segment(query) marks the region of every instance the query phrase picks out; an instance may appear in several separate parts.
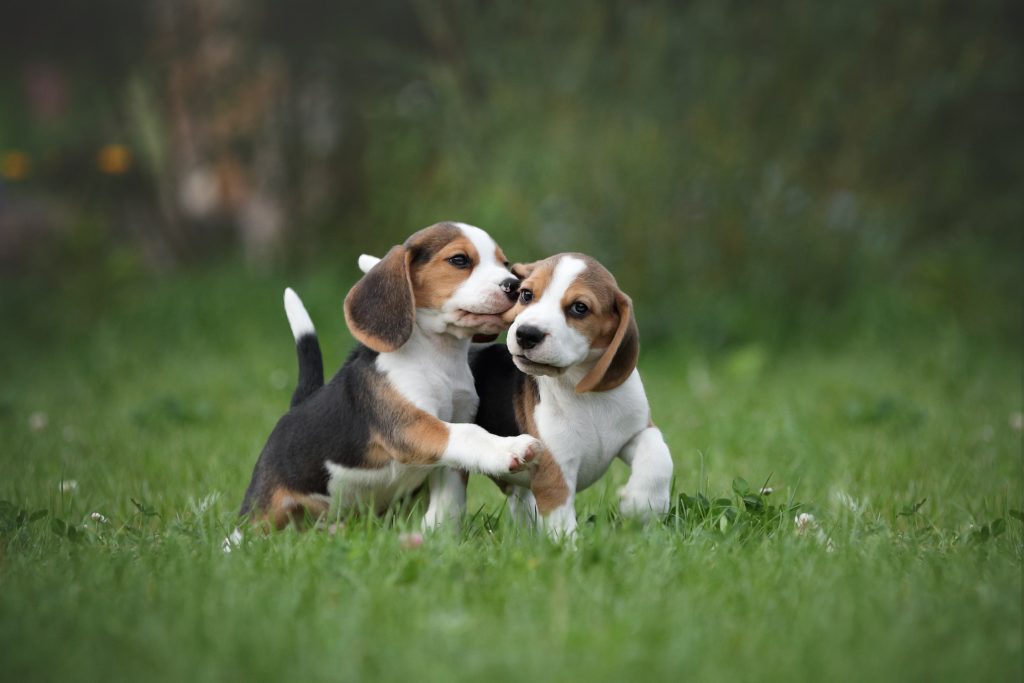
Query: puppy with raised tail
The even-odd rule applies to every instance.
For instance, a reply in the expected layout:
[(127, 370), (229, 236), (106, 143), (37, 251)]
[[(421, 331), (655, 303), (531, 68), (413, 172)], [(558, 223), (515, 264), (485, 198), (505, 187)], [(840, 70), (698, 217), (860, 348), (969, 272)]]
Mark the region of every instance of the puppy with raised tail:
[(495, 344), (478, 351), (470, 361), (480, 399), (476, 422), (491, 433), (509, 436), (527, 434), (540, 438), (546, 448), (534, 471), (493, 477), (507, 484), (509, 507), (515, 518), (528, 523), (539, 521), (554, 538), (574, 535), (577, 525), (573, 496), (598, 480), (617, 456), (632, 469), (627, 484), (620, 489), (620, 510), (625, 514), (646, 518), (668, 512), (674, 461), (659, 429), (652, 422), (650, 409), (637, 367), (639, 335), (630, 298), (620, 290), (613, 276), (592, 257), (567, 252), (530, 264), (513, 266), (513, 271), (521, 279), (517, 304), (505, 315), (512, 320), (506, 345)]
[(361, 258), (359, 263), (367, 272), (350, 291), (344, 302), (345, 321), (359, 343), (330, 383), (324, 384), (322, 361), (312, 322), (297, 295), (287, 289), (284, 303), (299, 355), (299, 381), (288, 411), (275, 426), (257, 462), (240, 513), (277, 528), (324, 515), (334, 499), (344, 510), (368, 505), (379, 512), (429, 479), (430, 501), (424, 525), (429, 527), (452, 518), (464, 508), (465, 485), (460, 471), (502, 476), (525, 468), (544, 451), (537, 438), (527, 435), (495, 436), (472, 422), (478, 402), (467, 354), (474, 335), (496, 335), (508, 326), (502, 316), (514, 303), (518, 281), (510, 272), (502, 251), (482, 229), (459, 223), (440, 223), (413, 234), (404, 244), (393, 247), (383, 259)]

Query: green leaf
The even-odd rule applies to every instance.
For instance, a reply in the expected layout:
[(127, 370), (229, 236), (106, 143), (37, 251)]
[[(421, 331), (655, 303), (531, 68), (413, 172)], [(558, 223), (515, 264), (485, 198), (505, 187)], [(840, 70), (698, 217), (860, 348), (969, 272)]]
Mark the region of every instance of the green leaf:
[(34, 522), (47, 516), (49, 511), (45, 509), (41, 509), (34, 512), (29, 516), (28, 521), (29, 523)]
[(129, 498), (131, 502), (141, 514), (147, 517), (158, 517), (161, 515), (156, 510), (143, 503), (138, 501), (133, 498)]
[(735, 477), (732, 482), (732, 489), (738, 496), (742, 497), (748, 494), (750, 491), (749, 485), (747, 481), (741, 477)]
[(54, 517), (51, 520), (51, 530), (56, 534), (63, 537), (67, 536), (67, 524), (62, 520), (58, 518)]
[(762, 512), (765, 508), (765, 504), (762, 498), (756, 495), (746, 495), (741, 498), (747, 510), (753, 512)]
[(1024, 523), (1024, 511), (1013, 509), (1009, 509), (1009, 515), (1014, 518)]
[(990, 524), (991, 532), (993, 538), (1002, 534), (1006, 531), (1006, 523), (1003, 517), (995, 520)]

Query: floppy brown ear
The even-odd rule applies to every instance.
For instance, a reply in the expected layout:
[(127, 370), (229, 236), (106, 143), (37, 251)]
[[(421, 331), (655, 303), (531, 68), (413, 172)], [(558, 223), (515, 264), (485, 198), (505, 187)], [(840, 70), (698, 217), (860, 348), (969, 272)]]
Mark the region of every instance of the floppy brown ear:
[(616, 296), (616, 307), (620, 316), (618, 326), (610, 344), (594, 367), (576, 386), (575, 393), (584, 393), (590, 391), (607, 391), (620, 385), (629, 378), (636, 366), (639, 352), (639, 335), (630, 298), (620, 291)]
[(391, 352), (402, 346), (411, 336), (415, 318), (415, 306), (410, 274), (411, 251), (399, 245), (394, 247), (353, 286), (344, 300), (344, 313), (347, 326), (356, 339), (371, 349), (380, 352)]
[(513, 264), (510, 269), (511, 273), (521, 280), (525, 280), (533, 271), (537, 265), (537, 262), (525, 264), (521, 263)]

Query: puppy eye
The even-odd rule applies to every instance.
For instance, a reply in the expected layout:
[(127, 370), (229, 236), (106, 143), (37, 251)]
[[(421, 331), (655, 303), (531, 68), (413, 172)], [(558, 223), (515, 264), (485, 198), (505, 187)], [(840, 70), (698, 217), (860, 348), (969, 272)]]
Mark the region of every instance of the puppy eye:
[(508, 270), (510, 270), (511, 266), (511, 264), (510, 262), (506, 260), (503, 265)]
[(462, 254), (458, 254), (446, 259), (450, 264), (457, 268), (466, 268), (471, 265), (471, 261), (468, 256)]
[(520, 302), (524, 304), (530, 303), (533, 299), (533, 292), (528, 289), (521, 289), (520, 292)]
[(580, 301), (576, 301), (570, 305), (569, 310), (570, 314), (576, 317), (581, 318), (585, 316), (589, 311), (589, 307), (584, 303)]

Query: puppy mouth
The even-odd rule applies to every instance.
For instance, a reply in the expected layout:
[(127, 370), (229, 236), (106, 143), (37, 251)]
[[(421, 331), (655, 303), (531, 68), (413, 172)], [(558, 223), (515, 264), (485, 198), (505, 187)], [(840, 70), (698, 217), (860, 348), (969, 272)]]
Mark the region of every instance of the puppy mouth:
[(459, 309), (455, 311), (453, 323), (458, 326), (476, 329), (487, 332), (500, 332), (505, 330), (510, 324), (503, 319), (502, 312), (477, 312), (464, 309)]
[(550, 364), (538, 362), (530, 359), (523, 354), (513, 354), (513, 361), (519, 369), (528, 374), (543, 374), (547, 375), (562, 374), (567, 368)]

